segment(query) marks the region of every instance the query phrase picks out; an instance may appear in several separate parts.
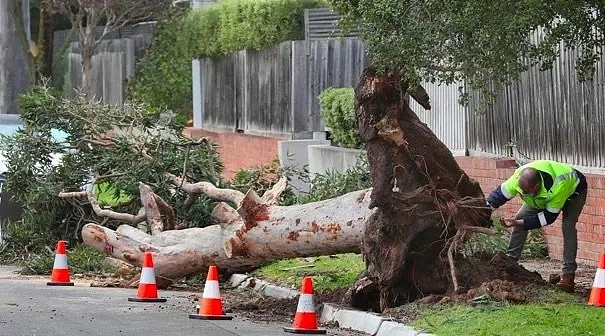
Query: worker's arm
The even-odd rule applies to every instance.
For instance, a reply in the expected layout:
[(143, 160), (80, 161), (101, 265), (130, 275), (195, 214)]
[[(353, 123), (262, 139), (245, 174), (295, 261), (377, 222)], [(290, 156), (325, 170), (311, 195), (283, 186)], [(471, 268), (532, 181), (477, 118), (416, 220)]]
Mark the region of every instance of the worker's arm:
[(517, 225), (522, 225), (525, 229), (529, 230), (539, 228), (551, 224), (555, 221), (558, 216), (560, 211), (555, 213), (551, 212), (547, 210), (543, 210), (536, 215), (529, 216), (522, 219), (518, 221)]
[(518, 182), (519, 171), (514, 171), (516, 172), (503, 183), (491, 192), (487, 199), (487, 203), (490, 207), (494, 208), (498, 208), (517, 195), (516, 186)]

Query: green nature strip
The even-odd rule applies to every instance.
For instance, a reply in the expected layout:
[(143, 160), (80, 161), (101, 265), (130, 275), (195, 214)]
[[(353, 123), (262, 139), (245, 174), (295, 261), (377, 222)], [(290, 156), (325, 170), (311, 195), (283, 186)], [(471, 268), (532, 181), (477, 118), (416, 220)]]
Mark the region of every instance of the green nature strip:
[(360, 255), (350, 253), (330, 256), (299, 258), (278, 261), (268, 264), (261, 268), (256, 270), (253, 275), (279, 284), (297, 288), (301, 286), (302, 279), (307, 276), (312, 276), (315, 290), (331, 290), (345, 288), (349, 288), (354, 282), (359, 274), (363, 271), (365, 267)]
[(434, 309), (425, 309), (421, 310), (419, 319), (410, 323), (416, 328), (424, 330), (439, 336), (457, 335), (496, 336), (530, 336), (550, 336), (605, 335), (605, 325), (604, 321), (605, 309), (580, 304), (570, 303), (557, 304), (551, 303), (531, 303), (520, 305), (505, 305), (496, 307), (492, 306), (486, 307), (454, 306), (438, 310)]

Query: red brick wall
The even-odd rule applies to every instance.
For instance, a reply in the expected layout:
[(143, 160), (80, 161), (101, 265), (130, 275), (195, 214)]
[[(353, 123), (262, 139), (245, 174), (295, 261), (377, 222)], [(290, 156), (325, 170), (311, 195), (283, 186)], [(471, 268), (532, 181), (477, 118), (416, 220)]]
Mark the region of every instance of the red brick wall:
[[(576, 227), (578, 232), (578, 262), (594, 265), (601, 253), (605, 251), (605, 175), (586, 174), (589, 187), (587, 201)], [(514, 161), (508, 160), (471, 157), (456, 157), (457, 162), (467, 174), (479, 182), (486, 195), (510, 176), (514, 170)], [(550, 258), (562, 260), (562, 238), (560, 217), (555, 223), (542, 229), (548, 247)], [(500, 216), (512, 216), (521, 205), (520, 198), (515, 198), (493, 214)]]
[[(235, 172), (242, 168), (252, 167), (270, 163), (277, 158), (277, 142), (282, 139), (229, 132), (215, 132), (191, 128), (185, 129), (185, 134), (194, 138), (205, 137), (210, 137), (220, 144), (219, 151), (225, 167), (225, 177), (228, 179), (232, 178)], [(598, 260), (600, 253), (605, 252), (605, 175), (586, 174), (589, 186), (587, 202), (577, 224), (578, 236), (578, 262), (593, 264)], [(514, 170), (514, 160), (506, 159), (495, 159), (475, 157), (456, 157), (457, 162), (466, 173), (480, 183), (482, 189), (486, 195), (510, 176)], [(543, 229), (544, 236), (548, 246), (549, 254), (553, 259), (562, 259), (562, 241), (561, 224), (559, 219), (552, 225)], [(521, 205), (520, 198), (515, 198), (494, 213), (498, 216), (512, 216)]]
[(194, 138), (209, 137), (215, 141), (220, 145), (219, 152), (224, 165), (224, 178), (231, 179), (239, 169), (245, 168), (254, 167), (270, 163), (277, 158), (277, 142), (282, 139), (231, 132), (217, 132), (194, 128), (185, 128), (185, 135)]

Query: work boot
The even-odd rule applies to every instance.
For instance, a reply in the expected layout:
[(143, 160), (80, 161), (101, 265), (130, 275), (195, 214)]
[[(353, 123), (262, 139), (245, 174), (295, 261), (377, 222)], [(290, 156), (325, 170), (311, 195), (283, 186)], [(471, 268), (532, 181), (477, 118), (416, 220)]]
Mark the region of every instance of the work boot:
[(557, 285), (562, 291), (569, 293), (573, 293), (574, 291), (574, 282), (575, 274), (573, 273), (569, 273), (567, 274), (562, 274), (561, 279)]

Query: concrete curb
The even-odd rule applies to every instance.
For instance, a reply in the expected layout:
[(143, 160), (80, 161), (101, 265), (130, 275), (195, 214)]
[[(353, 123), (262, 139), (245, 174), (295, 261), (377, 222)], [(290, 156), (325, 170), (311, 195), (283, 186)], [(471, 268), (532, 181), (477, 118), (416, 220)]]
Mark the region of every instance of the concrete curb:
[[(337, 323), (340, 328), (345, 328), (366, 333), (375, 336), (434, 336), (434, 335), (418, 331), (404, 324), (392, 321), (378, 314), (362, 311), (344, 308), (334, 304), (324, 303), (322, 312), (319, 319), (321, 323)], [(249, 276), (241, 274), (233, 274), (228, 281), (228, 285), (233, 288), (245, 289), (249, 289), (260, 292), (267, 296), (281, 298), (290, 298), (298, 296), (299, 291), (274, 285), (262, 280)]]
[(290, 289), (274, 285), (265, 281), (256, 278), (241, 274), (235, 274), (230, 277), (229, 282), (230, 287), (242, 289), (249, 288), (255, 291), (258, 291), (262, 293), (267, 296), (279, 298), (290, 298), (297, 297), (300, 293), (296, 290)]
[(377, 314), (354, 310), (345, 309), (333, 304), (324, 303), (323, 309), (320, 318), (320, 322), (324, 323), (333, 322), (337, 322), (339, 327), (343, 328), (347, 328), (358, 331), (364, 332), (371, 335), (376, 335), (379, 331), (381, 325), (385, 319), (385, 318)]

